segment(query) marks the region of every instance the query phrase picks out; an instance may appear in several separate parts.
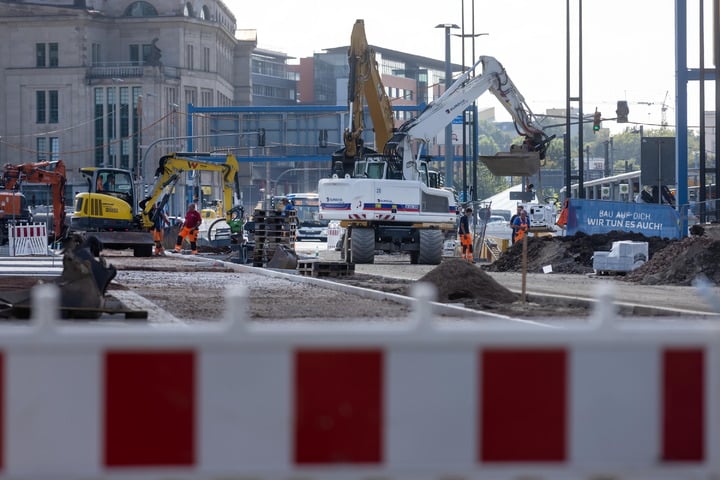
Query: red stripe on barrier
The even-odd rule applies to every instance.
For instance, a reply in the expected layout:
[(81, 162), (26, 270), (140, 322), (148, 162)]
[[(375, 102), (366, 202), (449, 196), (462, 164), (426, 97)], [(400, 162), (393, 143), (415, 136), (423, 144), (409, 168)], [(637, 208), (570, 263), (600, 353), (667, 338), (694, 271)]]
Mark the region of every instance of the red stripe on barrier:
[(480, 387), (480, 438), (478, 455), (479, 461), (492, 462), (547, 462), (566, 461), (567, 454), (567, 353), (563, 350), (487, 350), (482, 352), (480, 360), (482, 377), (478, 383)]
[(704, 441), (705, 432), (704, 427), (704, 352), (699, 349), (668, 349), (663, 354), (663, 423), (662, 458), (666, 461), (703, 461), (705, 456)]
[(383, 353), (377, 350), (361, 351), (312, 351), (304, 350), (295, 353), (294, 460), (296, 464), (369, 464), (383, 462)]
[(195, 356), (192, 351), (150, 352), (137, 351), (129, 352), (106, 352), (105, 363), (105, 429), (104, 463), (108, 467), (153, 466), (189, 466), (194, 464), (196, 458), (195, 443)]

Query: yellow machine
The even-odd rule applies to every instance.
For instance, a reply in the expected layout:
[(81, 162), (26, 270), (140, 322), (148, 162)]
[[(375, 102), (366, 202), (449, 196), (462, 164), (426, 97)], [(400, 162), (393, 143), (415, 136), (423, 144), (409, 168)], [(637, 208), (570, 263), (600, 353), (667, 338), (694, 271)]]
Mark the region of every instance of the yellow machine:
[[(71, 219), (71, 230), (97, 237), (103, 244), (104, 248), (115, 249), (133, 249), (134, 256), (151, 256), (154, 243), (149, 229), (153, 226), (153, 206), (159, 202), (163, 208), (183, 172), (194, 170), (221, 172), (223, 180), (223, 205), (233, 205), (233, 195), (239, 188), (237, 179), (238, 165), (236, 158), (231, 155), (216, 156), (208, 154), (169, 154), (161, 158), (155, 175), (156, 179), (149, 196), (139, 201), (139, 196), (136, 192), (131, 173), (127, 170), (113, 168), (85, 167), (79, 169), (88, 183), (88, 191), (77, 194), (75, 198), (75, 210)], [(226, 216), (229, 220), (232, 215), (228, 212)]]

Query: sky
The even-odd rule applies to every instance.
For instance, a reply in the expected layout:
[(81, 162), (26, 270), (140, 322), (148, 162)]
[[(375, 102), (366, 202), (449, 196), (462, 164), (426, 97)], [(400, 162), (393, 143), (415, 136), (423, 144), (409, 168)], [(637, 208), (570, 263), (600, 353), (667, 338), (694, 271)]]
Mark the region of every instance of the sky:
[[(566, 73), (567, 1), (561, 0), (433, 0), (399, 0), (393, 3), (379, 0), (352, 2), (345, 0), (265, 0), (261, 2), (242, 0), (223, 0), (235, 15), (238, 29), (257, 29), (258, 47), (286, 53), (297, 58), (310, 56), (324, 49), (349, 45), (351, 31), (356, 19), (364, 19), (368, 42), (372, 45), (443, 60), (445, 56), (445, 31), (438, 24), (453, 23), (464, 28), (465, 35), (473, 33), (488, 33), (475, 39), (475, 54), (493, 56), (501, 63), (533, 112), (540, 115), (548, 108), (565, 108), (567, 94)], [(583, 110), (586, 115), (598, 110), (604, 118), (614, 118), (617, 100), (627, 100), (630, 109), (629, 120), (654, 128), (661, 123), (664, 104), (668, 125), (675, 124), (675, 9), (674, 0), (603, 0), (582, 2), (582, 84)], [(571, 97), (579, 96), (579, 0), (570, 0), (570, 57)], [(688, 7), (689, 38), (688, 67), (698, 67), (697, 6)], [(453, 63), (469, 65), (473, 63), (473, 40), (466, 37), (463, 56), (463, 38), (452, 36), (450, 45)], [(494, 106), (497, 120), (510, 120), (509, 116), (491, 94), (487, 92), (478, 99), (479, 108)], [(689, 99), (688, 124), (699, 124), (699, 110), (695, 106), (696, 100)], [(705, 0), (706, 38), (711, 36), (711, 0)], [(714, 83), (706, 86), (706, 102), (714, 111)], [(607, 120), (602, 126), (615, 131), (623, 131), (626, 125)], [(709, 39), (706, 48), (706, 68), (712, 66)], [(690, 95), (697, 95), (697, 82), (690, 82)], [(462, 28), (452, 32), (462, 34)]]

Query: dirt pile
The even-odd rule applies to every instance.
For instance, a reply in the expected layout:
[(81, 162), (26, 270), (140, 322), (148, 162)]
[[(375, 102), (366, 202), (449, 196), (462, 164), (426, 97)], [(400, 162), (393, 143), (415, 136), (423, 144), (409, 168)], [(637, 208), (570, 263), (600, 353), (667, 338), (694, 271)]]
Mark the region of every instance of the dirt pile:
[[(529, 237), (527, 244), (527, 272), (532, 273), (543, 273), (543, 266), (552, 265), (552, 272), (563, 273), (593, 273), (593, 256), (595, 251), (610, 251), (614, 241), (627, 241), (648, 242), (649, 255), (651, 259), (655, 253), (667, 247), (673, 240), (656, 237), (648, 238), (641, 234), (630, 232), (613, 231), (606, 234), (587, 235), (582, 233), (571, 236), (557, 236)], [(513, 245), (501, 255), (499, 259), (489, 265), (483, 266), (484, 270), (496, 272), (515, 271), (522, 271), (522, 242)]]
[[(699, 236), (692, 236), (679, 240), (648, 237), (638, 233), (613, 231), (607, 234), (586, 235), (581, 233), (567, 237), (529, 237), (527, 244), (527, 272), (532, 273), (542, 273), (544, 266), (551, 265), (553, 272), (559, 273), (582, 274), (593, 273), (593, 256), (595, 251), (610, 251), (613, 242), (620, 241), (648, 242), (649, 260), (640, 268), (620, 278), (628, 281), (651, 285), (690, 285), (695, 278), (700, 275), (707, 277), (710, 281), (720, 285), (720, 240), (717, 236), (704, 233)], [(514, 245), (502, 254), (500, 258), (491, 264), (482, 266), (484, 270), (494, 272), (522, 272), (522, 243)]]
[(637, 269), (627, 274), (622, 280), (649, 285), (691, 285), (695, 279), (702, 276), (712, 283), (720, 285), (720, 241), (705, 236), (688, 237), (670, 244), (665, 248), (655, 253), (650, 260)]
[(443, 303), (463, 301), (469, 299), (494, 303), (512, 303), (518, 299), (517, 295), (501, 285), (489, 275), (469, 262), (458, 259), (452, 259), (444, 262), (418, 280), (420, 282), (432, 283), (437, 289), (438, 301)]

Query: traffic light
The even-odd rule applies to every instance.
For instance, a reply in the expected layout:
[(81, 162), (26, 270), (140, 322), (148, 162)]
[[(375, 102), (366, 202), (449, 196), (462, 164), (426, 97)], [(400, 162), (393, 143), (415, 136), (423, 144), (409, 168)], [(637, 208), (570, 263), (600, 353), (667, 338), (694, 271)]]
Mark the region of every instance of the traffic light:
[(601, 112), (596, 111), (594, 112), (593, 121), (593, 132), (597, 133), (600, 129), (601, 119)]
[(617, 123), (628, 123), (629, 106), (627, 101), (618, 101), (617, 104), (616, 115), (617, 113)]
[(265, 130), (264, 128), (260, 128), (258, 132), (258, 146), (264, 147), (266, 143)]

